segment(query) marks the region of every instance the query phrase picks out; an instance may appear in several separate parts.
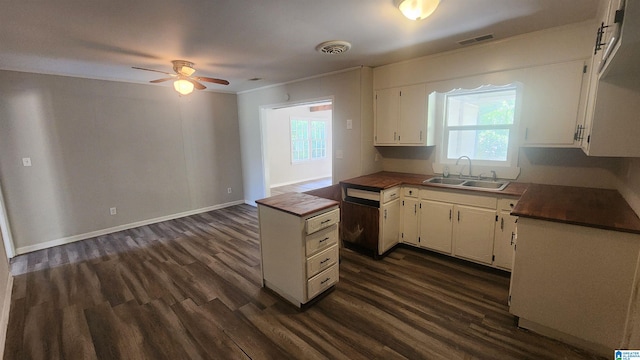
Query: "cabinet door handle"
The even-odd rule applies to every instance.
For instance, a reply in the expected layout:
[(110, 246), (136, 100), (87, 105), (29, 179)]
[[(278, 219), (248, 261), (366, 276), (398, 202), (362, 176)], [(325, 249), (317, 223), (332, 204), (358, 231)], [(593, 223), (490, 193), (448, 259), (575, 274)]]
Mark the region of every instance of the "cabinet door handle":
[(501, 230), (504, 230), (504, 219), (502, 216), (501, 221)]
[(384, 219), (387, 219), (387, 211), (385, 208), (384, 213)]
[(460, 221), (460, 211), (458, 211), (457, 214), (457, 219), (459, 223)]
[(450, 222), (452, 218), (452, 211), (450, 208), (449, 217)]
[(515, 233), (513, 232), (512, 231), (511, 240), (510, 244), (513, 245), (514, 243), (514, 241)]
[(417, 204), (414, 204), (414, 214), (417, 214)]

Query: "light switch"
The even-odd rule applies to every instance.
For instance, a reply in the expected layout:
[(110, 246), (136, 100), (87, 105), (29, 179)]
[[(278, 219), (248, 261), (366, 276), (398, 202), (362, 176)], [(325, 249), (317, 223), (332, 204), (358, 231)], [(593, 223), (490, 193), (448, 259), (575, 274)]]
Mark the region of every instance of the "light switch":
[(22, 158), (23, 166), (28, 167), (32, 166), (31, 159), (30, 157), (25, 157), (27, 158)]
[(353, 124), (352, 123), (352, 119), (347, 119), (346, 122), (346, 128), (348, 129), (352, 129)]

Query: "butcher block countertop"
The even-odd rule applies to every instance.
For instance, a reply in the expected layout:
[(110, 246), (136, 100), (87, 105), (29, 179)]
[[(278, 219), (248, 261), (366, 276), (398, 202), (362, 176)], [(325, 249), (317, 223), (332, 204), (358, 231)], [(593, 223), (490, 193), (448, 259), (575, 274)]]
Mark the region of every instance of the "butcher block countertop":
[(512, 211), (512, 215), (523, 217), (585, 226), (603, 229), (640, 234), (640, 220), (617, 190), (563, 186), (535, 184), (531, 184), (522, 196), (516, 206)]
[(408, 185), (465, 191), (465, 192), (488, 193), (506, 196), (521, 196), (524, 192), (528, 185), (527, 183), (511, 182), (504, 190), (498, 191), (488, 189), (460, 187), (453, 188), (449, 186), (444, 186), (437, 184), (423, 184), (423, 181), (436, 176), (427, 174), (413, 174), (393, 172), (383, 172), (375, 173), (341, 181), (340, 184), (355, 185), (367, 189), (378, 191), (401, 185)]
[(287, 193), (255, 201), (258, 204), (280, 210), (296, 216), (304, 217), (319, 211), (339, 205), (340, 204), (336, 201), (302, 193)]

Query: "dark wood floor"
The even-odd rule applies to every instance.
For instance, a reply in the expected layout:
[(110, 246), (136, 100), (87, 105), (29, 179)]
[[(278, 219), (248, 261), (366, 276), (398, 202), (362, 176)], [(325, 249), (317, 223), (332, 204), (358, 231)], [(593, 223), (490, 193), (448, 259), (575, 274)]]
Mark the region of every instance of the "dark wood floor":
[(292, 192), (304, 192), (321, 188), (326, 187), (331, 185), (332, 181), (331, 177), (307, 181), (293, 184), (270, 188), (271, 196)]
[(257, 215), (256, 209), (245, 204), (225, 209), (133, 229), (17, 257), (12, 264), (13, 271), (20, 274), (15, 277), (5, 359), (388, 359), (594, 359), (591, 355), (556, 341), (516, 328), (506, 305), (509, 279), (508, 275), (444, 257), (408, 249), (398, 249), (379, 262), (346, 249), (341, 252), (340, 281), (334, 290), (303, 313), (261, 288)]

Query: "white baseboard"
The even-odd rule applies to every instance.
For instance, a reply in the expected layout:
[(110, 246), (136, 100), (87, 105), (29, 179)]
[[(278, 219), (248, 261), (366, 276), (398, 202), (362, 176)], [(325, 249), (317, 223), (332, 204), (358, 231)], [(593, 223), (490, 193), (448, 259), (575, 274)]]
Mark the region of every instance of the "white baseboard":
[(8, 273), (8, 278), (0, 316), (0, 359), (4, 359), (4, 352), (6, 340), (8, 329), (8, 324), (10, 312), (12, 290), (13, 286), (13, 277), (9, 271)]
[(18, 255), (74, 242), (91, 238), (116, 232), (142, 226), (175, 219), (210, 211), (228, 207), (245, 203), (244, 199), (232, 202), (226, 203), (184, 212), (136, 222), (99, 230), (87, 233), (75, 235), (67, 237), (49, 241), (42, 243), (16, 248), (16, 254)]

